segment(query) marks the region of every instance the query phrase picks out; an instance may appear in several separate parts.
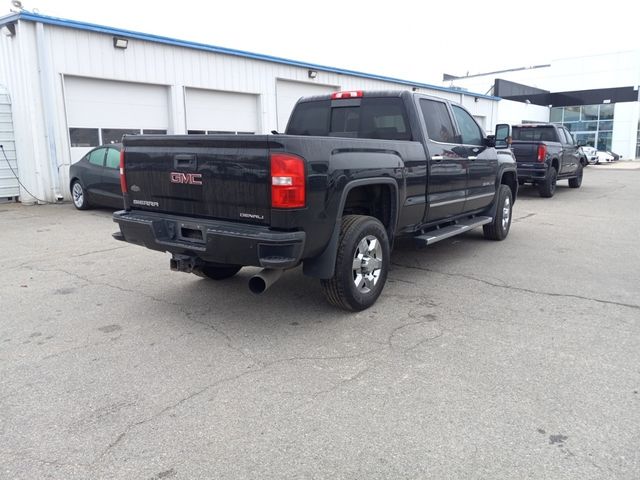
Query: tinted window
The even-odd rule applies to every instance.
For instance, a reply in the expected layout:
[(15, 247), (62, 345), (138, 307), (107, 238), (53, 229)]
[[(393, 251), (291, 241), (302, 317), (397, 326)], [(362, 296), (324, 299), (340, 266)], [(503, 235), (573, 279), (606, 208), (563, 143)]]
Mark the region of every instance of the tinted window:
[(459, 107), (453, 105), (452, 108), (460, 130), (463, 144), (470, 145), (483, 145), (483, 136), (480, 129), (474, 120), (466, 111)]
[(420, 105), (427, 129), (428, 136), (432, 140), (440, 142), (449, 143), (455, 142), (453, 123), (450, 117), (446, 104), (443, 102), (425, 99), (420, 99)]
[(107, 151), (105, 166), (108, 168), (116, 169), (119, 168), (120, 158), (120, 151), (110, 147)]
[(144, 129), (143, 132), (143, 134), (166, 134), (167, 132), (166, 130), (158, 129)]
[(121, 143), (123, 135), (128, 134), (140, 134), (140, 129), (112, 129), (102, 128), (102, 143), (105, 144), (117, 143)]
[(513, 127), (512, 132), (512, 136), (513, 140), (532, 141), (551, 141), (553, 142), (558, 141), (556, 136), (554, 126), (541, 126), (539, 127)]
[(567, 138), (566, 140), (565, 134), (563, 129), (559, 128), (558, 131), (558, 135), (561, 143), (568, 143)]
[(104, 162), (105, 149), (104, 148), (100, 148), (93, 151), (88, 155), (88, 159), (90, 163), (99, 166), (103, 166)]
[(369, 99), (365, 98), (362, 102), (361, 107), (361, 117), (359, 133), (358, 137), (365, 138), (372, 138), (402, 140), (411, 140), (411, 134), (408, 125), (403, 102), (400, 98), (375, 98)]
[(287, 134), (296, 135), (327, 136), (329, 130), (330, 100), (325, 101), (297, 103), (287, 129)]
[(297, 105), (291, 119), (286, 133), (294, 135), (338, 136), (365, 138), (399, 140), (411, 140), (412, 136), (402, 100), (398, 98), (364, 98), (360, 101), (334, 101), (332, 107), (332, 102), (328, 101), (305, 102)]
[(566, 137), (568, 145), (569, 144), (573, 144), (575, 143), (573, 138), (571, 134), (571, 133), (567, 132), (569, 131), (564, 130), (565, 137)]
[(69, 131), (71, 147), (92, 147), (100, 145), (99, 138), (99, 133), (97, 128), (70, 128)]

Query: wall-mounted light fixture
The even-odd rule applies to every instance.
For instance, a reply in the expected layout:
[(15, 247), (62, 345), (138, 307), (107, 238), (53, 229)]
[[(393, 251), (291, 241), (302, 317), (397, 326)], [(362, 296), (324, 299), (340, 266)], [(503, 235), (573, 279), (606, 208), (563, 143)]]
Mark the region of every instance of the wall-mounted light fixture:
[(0, 28), (0, 31), (6, 36), (11, 37), (15, 36), (16, 32), (16, 27), (15, 23), (9, 23), (4, 25)]
[(315, 79), (317, 76), (318, 72), (314, 70), (308, 70), (308, 77), (311, 79)]
[(126, 49), (128, 46), (128, 39), (119, 37), (113, 37), (113, 44), (114, 48)]

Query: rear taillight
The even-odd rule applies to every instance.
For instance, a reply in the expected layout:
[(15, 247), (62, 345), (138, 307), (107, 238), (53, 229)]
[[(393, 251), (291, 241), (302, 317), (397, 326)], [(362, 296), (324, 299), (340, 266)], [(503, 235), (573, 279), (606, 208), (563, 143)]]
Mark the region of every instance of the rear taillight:
[(539, 144), (541, 145), (538, 145), (537, 154), (537, 161), (540, 162), (544, 162), (546, 158), (547, 152), (547, 146), (543, 144)]
[(271, 153), (271, 204), (272, 208), (299, 208), (305, 206), (306, 195), (304, 159), (295, 155), (283, 153)]
[(340, 99), (359, 98), (363, 97), (363, 92), (362, 90), (358, 90), (356, 91), (349, 91), (335, 92), (331, 94), (331, 99), (333, 100)]
[(120, 183), (122, 194), (127, 193), (127, 186), (125, 172), (125, 151), (123, 147), (120, 152), (120, 163), (119, 167), (120, 177)]

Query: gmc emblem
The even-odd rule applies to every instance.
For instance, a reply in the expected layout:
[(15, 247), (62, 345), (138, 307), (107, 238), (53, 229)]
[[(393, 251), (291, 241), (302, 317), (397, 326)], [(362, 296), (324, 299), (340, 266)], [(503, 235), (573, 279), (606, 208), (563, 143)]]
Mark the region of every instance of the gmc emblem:
[(202, 174), (193, 173), (171, 172), (170, 175), (170, 181), (173, 183), (195, 185), (202, 185)]

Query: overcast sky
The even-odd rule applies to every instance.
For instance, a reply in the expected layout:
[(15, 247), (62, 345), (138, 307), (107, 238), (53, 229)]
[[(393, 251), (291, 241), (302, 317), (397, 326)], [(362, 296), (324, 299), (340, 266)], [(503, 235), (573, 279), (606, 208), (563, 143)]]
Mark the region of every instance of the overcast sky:
[[(640, 11), (636, 0), (607, 0), (596, 3), (581, 1), (518, 0), (485, 2), (446, 0), (437, 2), (396, 0), (378, 1), (331, 0), (301, 1), (255, 0), (225, 1), (110, 0), (98, 2), (89, 0), (23, 0), (23, 7), (44, 14), (248, 51), (421, 82), (439, 83), (444, 72), (456, 75), (548, 63), (554, 59), (602, 53), (640, 49), (638, 30)], [(9, 13), (10, 1), (4, 1), (0, 14)]]

